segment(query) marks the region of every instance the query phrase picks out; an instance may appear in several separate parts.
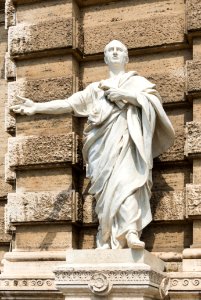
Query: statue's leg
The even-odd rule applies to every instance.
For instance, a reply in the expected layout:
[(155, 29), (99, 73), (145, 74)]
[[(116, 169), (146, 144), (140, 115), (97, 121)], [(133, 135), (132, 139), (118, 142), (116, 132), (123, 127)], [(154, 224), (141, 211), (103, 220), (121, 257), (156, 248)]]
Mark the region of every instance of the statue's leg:
[(107, 243), (103, 241), (102, 236), (102, 232), (101, 227), (99, 224), (98, 231), (98, 232), (96, 236), (96, 242), (97, 248), (95, 249), (110, 249), (111, 247), (108, 241), (108, 243)]
[(123, 244), (125, 248), (127, 246), (130, 248), (144, 248), (144, 242), (140, 241), (139, 238), (138, 232), (137, 223), (141, 217), (141, 211), (138, 204), (137, 196), (138, 195), (134, 194), (130, 196), (129, 196), (121, 205), (117, 215), (118, 230), (117, 237), (117, 238), (123, 247)]

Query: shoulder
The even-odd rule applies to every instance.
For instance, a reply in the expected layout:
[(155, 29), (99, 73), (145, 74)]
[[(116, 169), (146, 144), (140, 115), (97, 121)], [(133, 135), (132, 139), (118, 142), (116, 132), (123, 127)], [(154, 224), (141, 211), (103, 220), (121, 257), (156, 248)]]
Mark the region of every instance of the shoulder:
[(151, 89), (155, 88), (155, 84), (154, 84), (144, 77), (137, 74), (135, 75), (130, 77), (129, 80), (131, 84), (132, 82), (133, 87), (139, 91), (142, 91), (146, 89)]

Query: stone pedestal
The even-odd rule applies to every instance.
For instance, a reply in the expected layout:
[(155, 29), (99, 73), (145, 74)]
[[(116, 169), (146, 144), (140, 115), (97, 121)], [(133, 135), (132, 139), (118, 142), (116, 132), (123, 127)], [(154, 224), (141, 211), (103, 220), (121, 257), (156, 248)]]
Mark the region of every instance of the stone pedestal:
[(75, 299), (92, 300), (101, 298), (110, 300), (137, 299), (139, 300), (144, 299), (161, 299), (165, 292), (162, 287), (166, 279), (164, 272), (164, 263), (159, 259), (145, 250), (140, 250), (125, 249), (121, 250), (68, 250), (66, 259), (67, 263), (54, 271), (56, 279), (55, 280), (55, 287), (65, 295), (65, 299)]
[(12, 299), (21, 300), (64, 300), (64, 296), (55, 288), (54, 281), (54, 275), (52, 269), (61, 264), (65, 259), (65, 251), (58, 251), (18, 252), (13, 251), (5, 254), (3, 261), (3, 271), (0, 275), (0, 299), (5, 300), (14, 300)]

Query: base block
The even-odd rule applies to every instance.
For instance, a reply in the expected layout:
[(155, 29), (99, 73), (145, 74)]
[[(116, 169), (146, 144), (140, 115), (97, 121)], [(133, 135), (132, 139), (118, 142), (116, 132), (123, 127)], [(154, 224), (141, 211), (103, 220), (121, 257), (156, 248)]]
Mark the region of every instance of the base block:
[(163, 290), (164, 282), (166, 278), (164, 271), (164, 263), (159, 259), (145, 250), (136, 250), (130, 249), (114, 250), (108, 249), (110, 250), (68, 250), (66, 258), (67, 263), (54, 271), (55, 275), (55, 287), (62, 292), (66, 299), (76, 300), (79, 299), (85, 300), (104, 299), (112, 300), (135, 299), (141, 300), (156, 299), (154, 300), (161, 299), (165, 293)]

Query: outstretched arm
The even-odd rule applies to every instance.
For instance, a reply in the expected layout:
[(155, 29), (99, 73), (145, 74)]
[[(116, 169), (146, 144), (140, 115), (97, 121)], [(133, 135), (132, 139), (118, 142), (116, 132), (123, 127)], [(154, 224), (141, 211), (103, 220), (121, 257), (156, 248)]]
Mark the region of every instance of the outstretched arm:
[(16, 113), (20, 113), (22, 115), (33, 115), (38, 113), (45, 114), (53, 114), (72, 113), (73, 111), (71, 106), (67, 101), (61, 100), (55, 100), (48, 102), (42, 103), (38, 103), (34, 102), (30, 99), (19, 96), (17, 96), (17, 99), (23, 102), (22, 104), (11, 106), (10, 109), (11, 110)]

